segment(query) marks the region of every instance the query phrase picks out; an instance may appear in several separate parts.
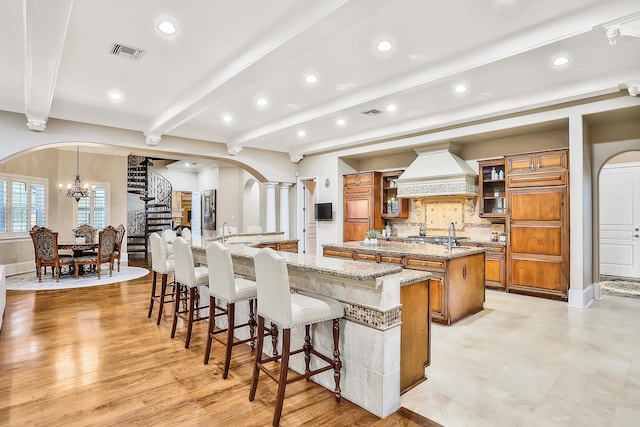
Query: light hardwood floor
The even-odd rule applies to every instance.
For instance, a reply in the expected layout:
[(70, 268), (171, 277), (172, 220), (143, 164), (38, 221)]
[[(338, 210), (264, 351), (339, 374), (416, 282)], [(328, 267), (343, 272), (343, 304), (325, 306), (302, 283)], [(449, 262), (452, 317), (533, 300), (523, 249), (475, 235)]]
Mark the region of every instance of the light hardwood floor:
[[(167, 425), (266, 426), (271, 424), (275, 399), (275, 383), (262, 376), (255, 402), (248, 401), (253, 355), (247, 346), (235, 346), (229, 378), (223, 381), (221, 375), (224, 347), (214, 341), (209, 365), (202, 365), (207, 322), (195, 324), (190, 349), (184, 349), (184, 329), (179, 322), (176, 339), (169, 339), (173, 308), (167, 305), (161, 325), (155, 326), (157, 306), (151, 319), (147, 318), (151, 274), (143, 278), (127, 282), (81, 289), (42, 291), (8, 291), (6, 312), (0, 338), (0, 424), (11, 426), (63, 426), (110, 425), (157, 426)], [(352, 425), (391, 426), (438, 425), (404, 409), (382, 420), (344, 399), (337, 405), (331, 392), (313, 383), (304, 381), (288, 385), (281, 422), (281, 426), (348, 426)], [(145, 261), (136, 260), (131, 265), (147, 266)]]

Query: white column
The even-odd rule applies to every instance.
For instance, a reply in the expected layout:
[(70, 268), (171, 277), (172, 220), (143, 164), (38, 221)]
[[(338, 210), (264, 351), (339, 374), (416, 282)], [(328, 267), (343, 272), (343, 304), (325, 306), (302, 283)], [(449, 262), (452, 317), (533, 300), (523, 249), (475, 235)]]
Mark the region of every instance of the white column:
[(289, 188), (293, 183), (281, 183), (280, 186), (280, 227), (279, 231), (284, 232), (284, 239), (289, 238)]
[(267, 182), (266, 185), (266, 232), (276, 232), (276, 197), (275, 189), (276, 183), (272, 182)]

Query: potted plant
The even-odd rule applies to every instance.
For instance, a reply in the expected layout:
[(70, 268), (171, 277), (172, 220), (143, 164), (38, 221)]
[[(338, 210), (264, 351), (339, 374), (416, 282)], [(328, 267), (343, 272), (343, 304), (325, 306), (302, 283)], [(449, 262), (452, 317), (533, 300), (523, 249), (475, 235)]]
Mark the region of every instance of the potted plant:
[(378, 244), (377, 239), (380, 235), (380, 234), (377, 230), (373, 229), (371, 229), (367, 231), (367, 238), (369, 239), (369, 243), (374, 244)]

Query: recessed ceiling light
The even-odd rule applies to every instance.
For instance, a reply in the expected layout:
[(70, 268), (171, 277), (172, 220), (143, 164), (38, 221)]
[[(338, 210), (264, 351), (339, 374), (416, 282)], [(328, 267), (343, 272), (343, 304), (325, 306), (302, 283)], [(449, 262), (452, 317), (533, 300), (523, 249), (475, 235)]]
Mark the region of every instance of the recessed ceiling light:
[(303, 137), (306, 136), (306, 132), (303, 130), (299, 130), (297, 133), (299, 137)]
[(158, 29), (162, 32), (166, 34), (173, 34), (176, 32), (176, 28), (174, 24), (169, 21), (163, 21), (158, 25)]
[(389, 41), (385, 40), (381, 40), (377, 45), (377, 50), (381, 52), (386, 52), (392, 49), (392, 45)]
[(257, 98), (256, 104), (263, 107), (268, 105), (268, 100), (267, 102), (266, 98), (259, 98), (258, 100)]
[(231, 122), (233, 119), (231, 115), (227, 114), (223, 116), (223, 121), (226, 122)]
[(397, 110), (397, 109), (396, 105), (392, 104), (389, 104), (386, 108), (387, 111), (389, 112), (393, 112)]
[(337, 125), (342, 126), (344, 126), (346, 123), (347, 122), (343, 119), (341, 118), (336, 121)]
[(457, 84), (454, 89), (456, 93), (463, 93), (467, 91), (467, 86), (464, 84)]
[(114, 101), (118, 101), (122, 100), (123, 97), (121, 93), (116, 91), (113, 91), (108, 94), (110, 100)]
[(313, 74), (310, 74), (306, 76), (305, 81), (308, 83), (312, 84), (317, 82), (318, 80), (317, 76)]
[(558, 67), (563, 66), (569, 63), (569, 58), (565, 56), (559, 56), (555, 58), (554, 58), (552, 62), (553, 65)]

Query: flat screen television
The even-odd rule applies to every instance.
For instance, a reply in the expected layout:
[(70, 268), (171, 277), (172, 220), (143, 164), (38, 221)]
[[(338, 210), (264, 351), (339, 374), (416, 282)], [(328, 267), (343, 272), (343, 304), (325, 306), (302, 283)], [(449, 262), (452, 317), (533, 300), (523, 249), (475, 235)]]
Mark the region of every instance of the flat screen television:
[(332, 203), (315, 203), (315, 221), (333, 221), (332, 210)]

